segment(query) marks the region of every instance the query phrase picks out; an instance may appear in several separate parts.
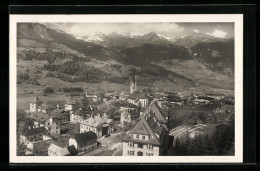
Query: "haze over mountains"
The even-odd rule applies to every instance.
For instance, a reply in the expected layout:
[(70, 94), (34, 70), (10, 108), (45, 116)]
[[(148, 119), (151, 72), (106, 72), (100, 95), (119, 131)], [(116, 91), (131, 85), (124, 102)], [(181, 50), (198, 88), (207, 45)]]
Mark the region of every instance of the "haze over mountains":
[[(205, 34), (193, 32), (182, 36), (167, 35), (163, 35), (152, 32), (142, 35), (125, 35), (114, 32), (109, 34), (98, 33), (93, 36), (84, 36), (76, 38), (75, 36), (59, 30), (51, 28), (39, 23), (19, 23), (17, 26), (17, 36), (18, 56), (24, 60), (30, 51), (34, 51), (38, 53), (47, 51), (60, 52), (68, 54), (73, 54), (86, 59), (85, 64), (106, 73), (111, 77), (123, 77), (125, 80), (129, 73), (131, 68), (135, 68), (144, 74), (149, 76), (152, 80), (165, 79), (181, 86), (185, 85), (190, 86), (194, 85), (200, 77), (196, 77), (196, 73), (200, 73), (202, 78), (216, 76), (216, 80), (227, 80), (234, 77), (234, 38), (224, 39)], [(100, 66), (105, 61), (114, 63), (110, 66)], [(186, 66), (183, 72), (181, 70), (181, 65)], [(55, 57), (54, 63), (58, 61)], [(59, 66), (63, 63), (59, 61)], [(107, 78), (106, 74), (103, 76)]]

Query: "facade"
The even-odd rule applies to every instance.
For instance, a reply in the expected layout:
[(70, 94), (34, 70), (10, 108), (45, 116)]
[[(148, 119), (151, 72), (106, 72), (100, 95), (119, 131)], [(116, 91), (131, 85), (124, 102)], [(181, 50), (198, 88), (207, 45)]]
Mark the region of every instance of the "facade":
[(125, 125), (126, 124), (130, 124), (131, 122), (131, 116), (129, 112), (125, 111), (124, 111), (121, 113), (120, 122), (122, 129)]
[(52, 112), (51, 115), (54, 116), (55, 116), (61, 119), (60, 122), (60, 124), (63, 124), (71, 122), (70, 121), (70, 111), (60, 110), (56, 110)]
[(37, 96), (35, 99), (30, 102), (30, 112), (33, 113), (37, 112), (39, 108), (43, 103)]
[(155, 156), (164, 155), (169, 148), (169, 133), (166, 127), (155, 119), (157, 118), (154, 115), (149, 117), (143, 117), (130, 131), (123, 139), (123, 156)]
[(130, 95), (127, 100), (128, 102), (133, 104), (137, 106), (144, 107), (148, 107), (149, 105), (149, 101), (150, 97), (144, 92), (136, 91), (131, 94)]
[(70, 138), (69, 140), (69, 144), (71, 147), (73, 144), (79, 153), (83, 152), (87, 152), (92, 150), (96, 148), (97, 146), (97, 137), (96, 133), (92, 132), (93, 131), (89, 131), (87, 132), (86, 132), (78, 134), (75, 135), (75, 138)]
[(49, 135), (49, 134), (46, 128), (44, 127), (39, 127), (35, 128), (30, 128), (25, 130), (25, 132), (21, 133), (20, 138), (21, 141), (25, 143), (41, 140), (42, 140), (44, 134), (45, 135)]

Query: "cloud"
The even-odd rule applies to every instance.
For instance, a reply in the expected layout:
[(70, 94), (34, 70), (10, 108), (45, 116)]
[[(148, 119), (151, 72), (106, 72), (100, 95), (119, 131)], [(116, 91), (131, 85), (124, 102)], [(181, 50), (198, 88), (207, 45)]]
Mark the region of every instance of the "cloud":
[(122, 33), (120, 34), (142, 35), (151, 32), (155, 32), (159, 34), (166, 35), (173, 35), (177, 33), (183, 32), (186, 28), (175, 23), (71, 23), (67, 24), (63, 23), (54, 23), (55, 27), (67, 32), (73, 34), (77, 36), (94, 35), (97, 33), (101, 33), (108, 34), (113, 32)]
[(206, 33), (206, 34), (217, 37), (221, 38), (225, 38), (227, 36), (227, 32), (222, 31), (222, 30), (215, 29), (212, 33)]
[(199, 30), (195, 29), (194, 28), (193, 32), (197, 33), (201, 32)]

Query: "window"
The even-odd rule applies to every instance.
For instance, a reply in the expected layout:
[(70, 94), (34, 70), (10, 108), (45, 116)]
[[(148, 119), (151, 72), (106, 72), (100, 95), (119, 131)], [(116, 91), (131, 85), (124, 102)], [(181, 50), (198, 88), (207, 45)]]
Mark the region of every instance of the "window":
[(145, 139), (145, 136), (142, 136), (142, 139)]
[(139, 135), (136, 135), (136, 138), (139, 138)]
[(153, 153), (146, 153), (146, 156), (153, 156)]
[(148, 145), (148, 149), (153, 149), (153, 146), (152, 145)]
[(138, 148), (143, 148), (143, 144), (138, 144)]
[(129, 147), (133, 147), (133, 142), (129, 142), (128, 146), (129, 144)]
[(132, 151), (128, 150), (128, 155), (133, 156), (134, 156), (134, 151)]

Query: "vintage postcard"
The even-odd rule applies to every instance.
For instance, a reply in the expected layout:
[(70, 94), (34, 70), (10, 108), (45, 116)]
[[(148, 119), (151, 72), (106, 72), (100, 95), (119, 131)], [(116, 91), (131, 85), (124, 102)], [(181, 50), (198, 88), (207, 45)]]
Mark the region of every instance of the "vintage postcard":
[(10, 15), (10, 163), (241, 163), (243, 159), (243, 15), (224, 14), (212, 15), (205, 15)]

